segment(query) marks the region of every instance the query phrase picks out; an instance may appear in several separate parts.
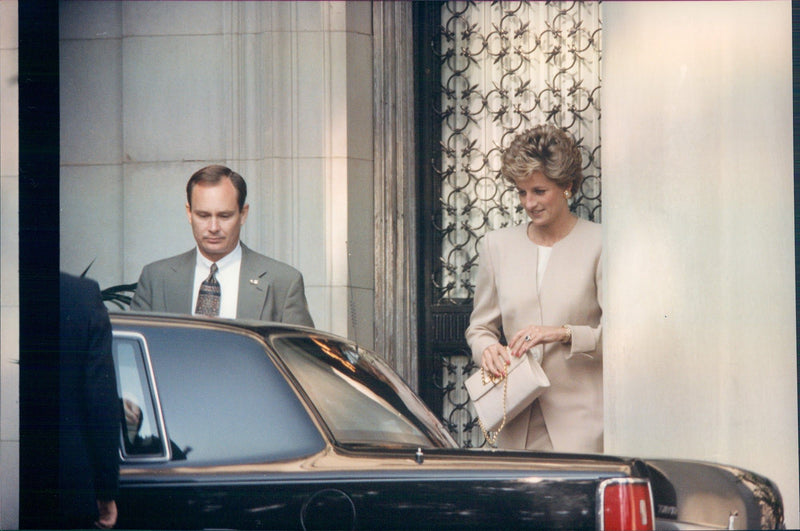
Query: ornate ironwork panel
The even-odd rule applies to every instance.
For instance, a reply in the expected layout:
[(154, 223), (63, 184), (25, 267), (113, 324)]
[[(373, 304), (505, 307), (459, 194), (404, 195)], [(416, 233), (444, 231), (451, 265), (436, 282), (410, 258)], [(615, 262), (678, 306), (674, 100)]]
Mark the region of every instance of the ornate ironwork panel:
[[(485, 232), (527, 220), (513, 186), (500, 177), (501, 152), (517, 133), (545, 121), (566, 129), (578, 140), (584, 163), (582, 187), (572, 200), (571, 208), (578, 216), (601, 222), (600, 99), (601, 21), (600, 2), (437, 2), (436, 13), (429, 12), (427, 22), (438, 21), (427, 35), (430, 49), (417, 51), (434, 55), (425, 73), (438, 80), (418, 83), (418, 116), (429, 112), (433, 118), (421, 121), (424, 128), (428, 123), (438, 137), (430, 137), (428, 153), (420, 147), (421, 178), (434, 181), (420, 192), (427, 197), (421, 221), (424, 233), (430, 233), (422, 280), (425, 304), (428, 355), (434, 358), (422, 369), (432, 371), (429, 382), (424, 374), (422, 385), (435, 389), (441, 402), (440, 413), (462, 446), (484, 444), (462, 382), (474, 368), (464, 337), (472, 300), (478, 258), (477, 245)], [(422, 394), (428, 401), (437, 399), (436, 393)]]

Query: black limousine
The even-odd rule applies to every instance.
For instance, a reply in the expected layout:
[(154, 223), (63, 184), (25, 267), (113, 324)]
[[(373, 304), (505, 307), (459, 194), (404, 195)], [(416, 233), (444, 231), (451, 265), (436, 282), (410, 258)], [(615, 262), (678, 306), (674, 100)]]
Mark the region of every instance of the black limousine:
[(120, 432), (121, 465), (118, 528), (177, 529), (501, 529), (521, 528), (610, 530), (615, 529), (743, 529), (783, 527), (783, 507), (779, 491), (770, 480), (742, 469), (708, 463), (638, 459), (600, 455), (551, 454), (458, 448), (444, 426), (381, 358), (345, 339), (312, 329), (267, 323), (121, 312), (112, 314), (114, 355), (123, 414)]

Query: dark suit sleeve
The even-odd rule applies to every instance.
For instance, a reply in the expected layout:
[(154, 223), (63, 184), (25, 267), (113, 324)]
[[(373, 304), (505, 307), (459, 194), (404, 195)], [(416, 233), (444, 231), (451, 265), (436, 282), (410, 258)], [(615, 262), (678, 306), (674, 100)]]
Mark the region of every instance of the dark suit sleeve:
[(86, 368), (86, 402), (88, 406), (88, 432), (93, 462), (96, 497), (101, 500), (114, 500), (118, 492), (120, 409), (112, 351), (112, 329), (107, 311), (102, 301), (97, 283), (92, 282), (93, 289), (90, 293), (88, 352)]
[(292, 281), (289, 286), (287, 292), (284, 307), (281, 316), (281, 322), (292, 324), (297, 324), (314, 328), (313, 320), (309, 312), (304, 290), (304, 284), (302, 275), (298, 274)]
[(152, 284), (152, 277), (149, 266), (145, 266), (140, 275), (135, 292), (130, 305), (130, 310), (141, 311), (152, 311), (153, 307), (152, 300), (153, 295)]

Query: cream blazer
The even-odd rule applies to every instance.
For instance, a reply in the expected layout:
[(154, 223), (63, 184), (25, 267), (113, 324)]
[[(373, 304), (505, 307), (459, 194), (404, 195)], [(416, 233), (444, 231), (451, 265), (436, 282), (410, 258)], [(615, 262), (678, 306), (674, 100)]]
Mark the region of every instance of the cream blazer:
[(538, 247), (527, 236), (527, 223), (486, 233), (479, 247), (479, 264), (472, 312), (466, 336), (475, 363), (480, 364), (483, 351), (501, 338), (501, 329), (507, 339), (528, 325), (556, 326), (569, 325), (572, 329), (571, 344), (552, 343), (545, 346), (542, 365), (552, 385), (533, 405), (505, 425), (498, 440), (499, 447), (567, 452), (601, 453), (603, 449), (602, 319), (602, 242), (600, 225), (580, 219), (570, 233), (554, 245), (541, 284), (541, 289), (537, 289)]

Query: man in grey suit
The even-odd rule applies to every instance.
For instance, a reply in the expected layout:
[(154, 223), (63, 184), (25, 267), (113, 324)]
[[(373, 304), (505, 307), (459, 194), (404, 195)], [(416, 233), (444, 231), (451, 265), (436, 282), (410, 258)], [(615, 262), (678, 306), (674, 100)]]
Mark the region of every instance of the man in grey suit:
[[(197, 171), (188, 181), (186, 212), (198, 247), (183, 254), (151, 263), (143, 268), (131, 305), (132, 310), (188, 314), (217, 315), (221, 317), (252, 319), (298, 324), (313, 327), (313, 321), (309, 313), (301, 273), (289, 265), (254, 252), (239, 241), (240, 231), (247, 217), (249, 206), (246, 202), (246, 183), (239, 174), (224, 166), (210, 165)], [(208, 293), (214, 294), (215, 301), (209, 306)]]

